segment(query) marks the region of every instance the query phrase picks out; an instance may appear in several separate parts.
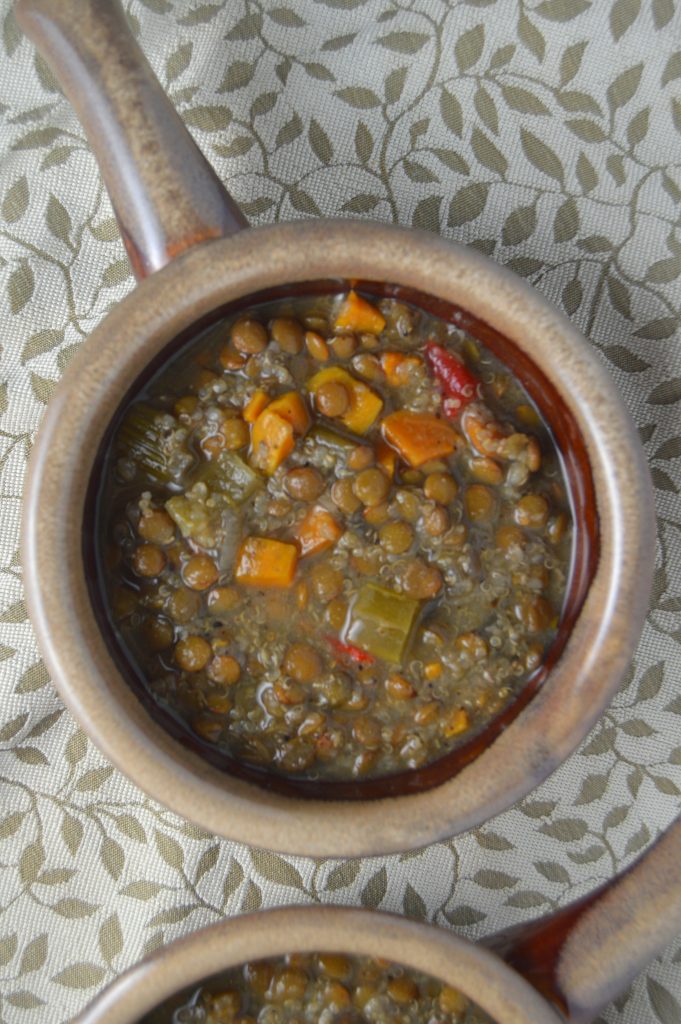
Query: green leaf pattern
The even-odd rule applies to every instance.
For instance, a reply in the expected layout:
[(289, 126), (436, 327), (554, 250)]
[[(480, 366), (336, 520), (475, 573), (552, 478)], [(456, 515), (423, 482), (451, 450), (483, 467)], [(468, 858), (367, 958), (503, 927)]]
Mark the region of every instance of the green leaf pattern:
[[(57, 380), (85, 337), (134, 284), (112, 212), (76, 116), (16, 25), (9, 0), (0, 0), (0, 496), (3, 515), (0, 551), (0, 1022), (47, 1024), (69, 1020), (112, 978), (151, 949), (224, 916), (287, 902), (357, 904), (400, 912), (476, 938), (563, 905), (606, 879), (645, 848), (681, 807), (681, 699), (678, 695), (681, 633), (681, 357), (681, 4), (676, 0), (160, 0), (126, 0), (131, 25), (183, 119), (253, 224), (321, 215), (401, 222), (468, 244), (528, 278), (587, 334), (620, 388), (639, 428), (656, 486), (659, 546), (651, 610), (636, 660), (615, 700), (578, 753), (518, 806), (471, 833), (423, 850), (361, 861), (286, 857), (214, 838), (153, 803), (103, 761), (57, 699), (36, 648), (23, 599), (18, 549), (21, 487), (32, 439)], [(680, 1019), (681, 951), (671, 949), (601, 1016), (601, 1024), (669, 1024)]]

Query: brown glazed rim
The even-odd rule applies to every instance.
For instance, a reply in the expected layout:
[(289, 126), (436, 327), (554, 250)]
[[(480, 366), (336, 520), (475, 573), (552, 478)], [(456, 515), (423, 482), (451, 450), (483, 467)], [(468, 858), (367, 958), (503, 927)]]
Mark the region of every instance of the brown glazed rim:
[(364, 780), (315, 780), (284, 777), (249, 765), (199, 739), (186, 724), (154, 700), (132, 658), (121, 643), (112, 623), (102, 577), (103, 484), (110, 467), (111, 440), (126, 410), (149, 380), (169, 359), (195, 340), (198, 331), (256, 304), (298, 296), (334, 294), (350, 286), (345, 282), (330, 280), (283, 286), (249, 296), (218, 310), (164, 348), (145, 369), (123, 401), (103, 439), (89, 484), (83, 519), (83, 553), (93, 609), (114, 661), (152, 717), (180, 742), (219, 769), (284, 795), (325, 799), (364, 799), (419, 792), (453, 777), (477, 756), (510, 724), (533, 697), (560, 656), (585, 599), (598, 562), (599, 540), (591, 473), (584, 442), (569, 408), (538, 368), (515, 344), (482, 322), (474, 320), (466, 311), (408, 288), (375, 282), (352, 281), (354, 287), (378, 297), (387, 295), (412, 303), (434, 316), (467, 330), (504, 362), (525, 387), (550, 425), (565, 477), (573, 518), (573, 539), (570, 569), (558, 632), (539, 668), (530, 676), (510, 704), (464, 744), (420, 768)]
[[(103, 752), (149, 794), (210, 831), (257, 846), (310, 855), (369, 855), (417, 847), (479, 824), (529, 792), (576, 747), (609, 701), (632, 655), (646, 611), (653, 560), (654, 526), (651, 485), (637, 435), (614, 385), (581, 334), (541, 296), (514, 275), (476, 253), (423, 232), (350, 221), (312, 221), (257, 229), (195, 247), (147, 280), (110, 313), (72, 363), (50, 405), (32, 457), (26, 496), (23, 549), (29, 607), (49, 670), (65, 701)], [(326, 801), (288, 797), (222, 773), (172, 738), (149, 717), (113, 661), (91, 606), (81, 534), (87, 486), (107, 429), (123, 399), (145, 368), (169, 343), (221, 307), (267, 289), (318, 279), (382, 281), (429, 295), (461, 309), (509, 339), (534, 364), (570, 410), (588, 456), (600, 534), (599, 560), (588, 592), (565, 647), (541, 689), (503, 733), (454, 778), (422, 793), (356, 801)]]

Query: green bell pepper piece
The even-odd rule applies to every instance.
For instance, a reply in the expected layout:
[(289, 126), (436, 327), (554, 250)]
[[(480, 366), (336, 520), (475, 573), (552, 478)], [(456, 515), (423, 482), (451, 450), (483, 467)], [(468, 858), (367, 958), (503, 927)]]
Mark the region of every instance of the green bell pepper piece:
[(326, 426), (317, 425), (307, 434), (306, 443), (312, 442), (315, 445), (319, 445), (332, 450), (339, 455), (345, 455), (351, 450), (355, 448), (358, 442)]
[(360, 590), (351, 609), (350, 620), (343, 639), (360, 647), (376, 657), (398, 665), (402, 662), (420, 607), (419, 601), (367, 582)]

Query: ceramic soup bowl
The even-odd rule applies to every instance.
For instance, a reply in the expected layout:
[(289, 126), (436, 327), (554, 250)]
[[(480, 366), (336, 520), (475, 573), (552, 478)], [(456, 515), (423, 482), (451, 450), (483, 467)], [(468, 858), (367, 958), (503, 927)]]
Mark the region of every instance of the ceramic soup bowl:
[[(25, 495), (23, 556), (29, 608), (47, 666), (67, 705), (105, 755), (149, 794), (210, 831), (258, 846), (311, 855), (370, 855), (420, 846), (479, 824), (525, 795), (575, 749), (612, 697), (634, 651), (646, 611), (653, 561), (654, 523), (649, 475), (635, 430), (616, 388), (586, 341), (556, 309), (516, 276), (471, 250), (424, 232), (352, 220), (311, 220), (250, 229), (173, 110), (128, 29), (120, 5), (112, 0), (19, 0), (16, 17), (54, 69), (80, 117), (97, 156), (139, 285), (103, 321), (77, 354), (49, 406), (33, 452)], [(517, 375), (545, 418), (561, 455), (576, 523), (572, 569), (559, 632), (544, 665), (507, 712), (465, 747), (422, 770), (338, 786), (257, 777), (243, 766), (225, 772), (156, 720), (128, 677), (103, 613), (95, 579), (95, 501), (103, 452), (122, 405), (164, 361), (201, 327), (265, 297), (346, 290), (351, 282), (376, 295), (400, 296), (477, 337)]]

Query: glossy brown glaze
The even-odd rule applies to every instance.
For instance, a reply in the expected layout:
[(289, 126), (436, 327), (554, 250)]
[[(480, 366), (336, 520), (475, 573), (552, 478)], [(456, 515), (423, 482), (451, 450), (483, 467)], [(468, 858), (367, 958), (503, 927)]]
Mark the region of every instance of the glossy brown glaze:
[[(131, 399), (164, 362), (193, 340), (191, 332), (173, 340), (130, 389), (103, 439), (89, 484), (83, 519), (83, 553), (93, 606), (113, 659), (146, 709), (175, 739), (222, 771), (288, 796), (334, 800), (362, 800), (423, 791), (454, 777), (484, 751), (512, 722), (538, 691), (563, 651), (585, 599), (598, 562), (599, 536), (592, 477), (584, 440), (569, 407), (539, 368), (513, 342), (460, 308), (413, 289), (383, 285), (376, 281), (355, 280), (352, 285), (375, 296), (390, 296), (410, 303), (443, 321), (463, 327), (505, 363), (521, 381), (540, 410), (551, 431), (565, 474), (574, 522), (574, 537), (570, 576), (557, 636), (544, 660), (510, 706), (461, 747), (423, 767), (372, 779), (341, 781), (286, 778), (240, 761), (204, 742), (155, 701), (119, 643), (112, 626), (101, 586), (101, 573), (97, 564), (99, 527), (98, 496), (101, 486), (101, 471), (110, 442)], [(336, 294), (349, 284), (337, 281), (310, 281), (291, 288), (269, 289), (218, 311), (199, 327), (203, 330), (217, 320), (235, 315), (244, 308), (292, 296)]]
[(19, 0), (15, 8), (19, 24), (34, 40), (57, 73), (62, 86), (84, 127), (108, 189), (134, 273), (139, 280), (159, 269), (188, 248), (213, 238), (225, 237), (249, 225), (197, 147), (179, 116), (175, 113), (128, 28), (124, 12), (116, 0)]
[(518, 925), (483, 941), (484, 945), (496, 953), (528, 981), (536, 990), (565, 1015), (569, 1015), (568, 998), (562, 990), (557, 973), (561, 952), (572, 930), (586, 912), (612, 884), (608, 882), (593, 893), (555, 913), (533, 922)]
[(655, 844), (622, 874), (568, 907), (531, 923), (516, 926), (486, 940), (485, 945), (521, 974), (574, 1024), (587, 1024), (599, 1009), (617, 995), (641, 968), (681, 932), (681, 886), (677, 869), (681, 858), (681, 825), (678, 820)]
[(377, 956), (428, 974), (460, 990), (501, 1024), (588, 1024), (681, 929), (681, 889), (676, 872), (681, 855), (681, 824), (677, 823), (623, 875), (559, 913), (506, 931), (477, 946), (441, 929), (383, 913), (339, 907), (293, 907), (236, 918), (197, 932), (155, 953), (120, 977), (78, 1018), (76, 1024), (132, 1024), (157, 1007), (160, 1011), (147, 1019), (167, 1024), (171, 1008), (205, 981), (242, 962), (286, 953), (322, 951)]

